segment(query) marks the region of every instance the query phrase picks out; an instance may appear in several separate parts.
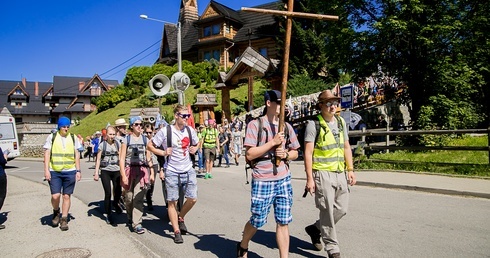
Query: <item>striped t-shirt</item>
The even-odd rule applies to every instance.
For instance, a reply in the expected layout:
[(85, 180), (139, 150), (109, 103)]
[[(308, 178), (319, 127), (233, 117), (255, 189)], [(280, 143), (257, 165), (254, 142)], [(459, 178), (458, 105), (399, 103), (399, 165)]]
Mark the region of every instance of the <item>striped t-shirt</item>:
[[(273, 164), (271, 161), (272, 156), (274, 156), (276, 147), (274, 147), (257, 159), (261, 161), (258, 161), (253, 169), (253, 175), (254, 180), (265, 181), (273, 181), (282, 179), (289, 175), (289, 169), (282, 160), (279, 166), (277, 166), (277, 175), (273, 175)], [(245, 147), (257, 147), (258, 127), (258, 121), (255, 119), (248, 123), (246, 133), (244, 144)], [(258, 145), (262, 145), (272, 140), (277, 132), (278, 125), (272, 125), (272, 130), (270, 124), (265, 116), (258, 119), (262, 119), (262, 128), (261, 138)], [(286, 149), (295, 150), (300, 147), (297, 137), (291, 125), (285, 123), (289, 132), (287, 142), (283, 145), (288, 144)]]

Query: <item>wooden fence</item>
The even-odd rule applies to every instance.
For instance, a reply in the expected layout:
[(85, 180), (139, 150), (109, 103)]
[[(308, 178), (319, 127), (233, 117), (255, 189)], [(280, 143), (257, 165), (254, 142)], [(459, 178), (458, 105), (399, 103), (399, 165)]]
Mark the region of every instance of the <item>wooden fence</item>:
[[(435, 150), (448, 150), (463, 151), (461, 150), (470, 151), (487, 151), (489, 154), (489, 164), (490, 162), (490, 128), (486, 129), (472, 129), (450, 130), (420, 130), (398, 131), (392, 131), (381, 129), (377, 129), (366, 131), (349, 131), (349, 137), (362, 137), (355, 152), (363, 152), (363, 150)], [(440, 135), (463, 134), (470, 134), (468, 133), (488, 134), (488, 139), (487, 146), (396, 146), (390, 145), (390, 135), (399, 136), (424, 135)], [(386, 141), (384, 144), (366, 145), (366, 137), (381, 137), (386, 135)]]

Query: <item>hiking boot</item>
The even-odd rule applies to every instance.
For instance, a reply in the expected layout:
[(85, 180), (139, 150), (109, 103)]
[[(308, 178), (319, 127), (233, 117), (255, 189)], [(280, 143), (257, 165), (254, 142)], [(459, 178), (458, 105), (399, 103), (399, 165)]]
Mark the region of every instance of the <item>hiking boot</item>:
[(186, 226), (184, 222), (184, 219), (179, 217), (178, 226), (179, 224), (179, 229), (182, 235), (186, 235), (188, 231)]
[(331, 255), (330, 253), (328, 257), (331, 258), (341, 258), (340, 253), (332, 253)]
[(60, 209), (56, 210), (53, 210), (52, 221), (52, 225), (53, 227), (57, 227), (59, 225), (60, 221)]
[(184, 241), (180, 232), (175, 232), (174, 241), (174, 243), (179, 244), (183, 243)]
[(316, 250), (321, 251), (323, 247), (322, 243), (321, 242), (321, 233), (319, 229), (314, 224), (306, 227), (305, 228), (306, 233), (310, 236), (312, 244), (313, 244), (316, 249)]
[(68, 219), (67, 217), (63, 217), (61, 218), (60, 229), (63, 231), (67, 231), (69, 229), (68, 224)]
[(140, 225), (138, 225), (134, 228), (134, 232), (138, 233), (136, 234), (141, 234), (145, 233), (145, 229)]

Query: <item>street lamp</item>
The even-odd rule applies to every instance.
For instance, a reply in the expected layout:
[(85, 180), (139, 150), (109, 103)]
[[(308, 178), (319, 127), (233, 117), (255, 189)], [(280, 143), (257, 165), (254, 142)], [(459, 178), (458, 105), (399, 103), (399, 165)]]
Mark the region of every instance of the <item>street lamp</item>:
[[(141, 14), (139, 18), (149, 20), (160, 22), (166, 24), (164, 23), (175, 25), (177, 26), (177, 52), (178, 66), (178, 70), (180, 78), (177, 78), (180, 82), (185, 81), (185, 83), (188, 83), (189, 79), (188, 79), (187, 75), (184, 74), (186, 78), (183, 78), (182, 74), (182, 59), (181, 38), (181, 24), (180, 22), (174, 23), (169, 22), (158, 19), (152, 18), (144, 14)], [(185, 90), (178, 89), (176, 86), (176, 90), (178, 95), (178, 103), (182, 105), (184, 104), (184, 96), (183, 91)], [(175, 75), (171, 77), (173, 77), (178, 74), (173, 74)], [(174, 78), (172, 78), (173, 80), (174, 82)]]

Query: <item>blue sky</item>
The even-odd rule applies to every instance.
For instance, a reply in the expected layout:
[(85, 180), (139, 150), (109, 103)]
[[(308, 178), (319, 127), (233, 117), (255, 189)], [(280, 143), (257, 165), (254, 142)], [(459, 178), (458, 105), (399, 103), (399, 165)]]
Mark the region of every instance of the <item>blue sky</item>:
[[(54, 76), (92, 77), (97, 72), (104, 79), (114, 79), (122, 83), (126, 70), (133, 66), (152, 65), (158, 57), (160, 44), (154, 44), (161, 39), (163, 23), (140, 19), (139, 14), (145, 14), (150, 17), (175, 23), (178, 19), (180, 0), (63, 0), (41, 1), (5, 0), (0, 3), (0, 80), (20, 80), (25, 77), (28, 81), (52, 82)], [(236, 10), (242, 7), (249, 7), (271, 2), (273, 0), (249, 0), (245, 1), (227, 0), (217, 0), (217, 2)], [(198, 0), (199, 16), (203, 12), (210, 0)], [(135, 56), (135, 58), (122, 65), (120, 64)], [(149, 49), (137, 56), (136, 55), (149, 47)]]

